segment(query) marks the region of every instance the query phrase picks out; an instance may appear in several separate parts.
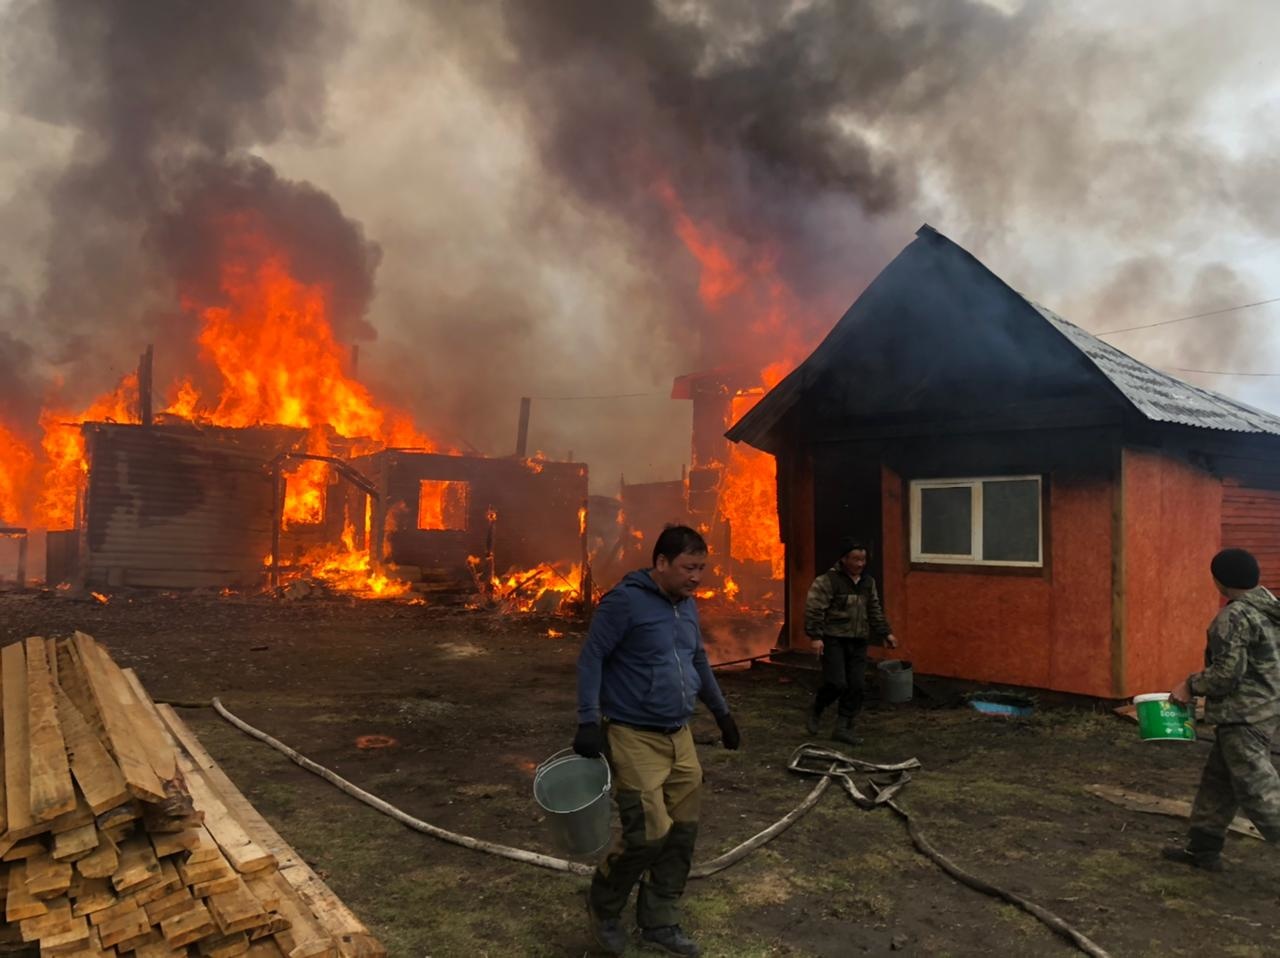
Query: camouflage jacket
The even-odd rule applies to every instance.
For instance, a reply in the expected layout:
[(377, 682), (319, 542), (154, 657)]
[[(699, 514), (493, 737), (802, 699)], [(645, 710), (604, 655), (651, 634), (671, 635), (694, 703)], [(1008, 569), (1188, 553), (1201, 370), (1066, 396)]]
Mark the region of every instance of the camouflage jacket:
[(1192, 693), (1206, 696), (1206, 720), (1212, 723), (1256, 723), (1280, 714), (1280, 602), (1265, 588), (1257, 587), (1224, 606), (1210, 624), (1205, 655), (1206, 668), (1188, 678)]
[(814, 580), (806, 597), (804, 624), (806, 634), (815, 637), (844, 637), (882, 641), (892, 630), (884, 614), (874, 579), (864, 571), (856, 584), (837, 564)]

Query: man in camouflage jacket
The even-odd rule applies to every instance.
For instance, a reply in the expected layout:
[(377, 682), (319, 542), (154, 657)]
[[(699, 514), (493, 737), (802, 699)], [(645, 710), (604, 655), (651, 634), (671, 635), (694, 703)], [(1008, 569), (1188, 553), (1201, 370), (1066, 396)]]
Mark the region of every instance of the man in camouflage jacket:
[(1173, 700), (1186, 704), (1197, 695), (1206, 696), (1205, 719), (1216, 726), (1216, 739), (1207, 760), (1192, 811), (1187, 846), (1163, 849), (1163, 857), (1218, 872), (1227, 828), (1239, 809), (1250, 819), (1269, 842), (1280, 842), (1280, 779), (1271, 756), (1271, 744), (1280, 727), (1280, 600), (1260, 586), (1257, 559), (1242, 549), (1219, 551), (1210, 564), (1216, 586), (1228, 601), (1209, 626), (1204, 670), (1190, 676), (1169, 693)]
[(824, 683), (818, 691), (809, 712), (807, 727), (810, 734), (818, 734), (822, 712), (834, 701), (839, 700), (837, 725), (833, 736), (836, 740), (856, 745), (862, 741), (853, 735), (853, 723), (862, 706), (868, 644), (873, 640), (897, 648), (897, 641), (884, 614), (874, 579), (866, 571), (868, 549), (864, 543), (848, 538), (841, 542), (839, 559), (831, 569), (816, 578), (808, 591), (805, 610), (805, 631), (810, 640), (823, 646), (821, 657)]

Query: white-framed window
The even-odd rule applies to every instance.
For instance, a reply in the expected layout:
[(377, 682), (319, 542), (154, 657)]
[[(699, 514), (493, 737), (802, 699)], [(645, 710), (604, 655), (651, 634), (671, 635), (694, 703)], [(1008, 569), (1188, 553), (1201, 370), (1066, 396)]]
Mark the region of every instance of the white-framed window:
[(912, 562), (1023, 567), (1043, 566), (1043, 534), (1041, 477), (1036, 475), (913, 480), (910, 485), (911, 555)]

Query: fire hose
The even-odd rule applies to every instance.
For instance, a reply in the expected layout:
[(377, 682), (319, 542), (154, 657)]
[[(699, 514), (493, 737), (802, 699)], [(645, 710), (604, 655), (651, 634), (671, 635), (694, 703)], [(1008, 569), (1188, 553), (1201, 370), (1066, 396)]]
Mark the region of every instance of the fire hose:
[[(956, 865), (933, 847), (908, 812), (894, 798), (911, 779), (910, 771), (921, 767), (916, 758), (895, 764), (877, 764), (851, 758), (836, 750), (808, 743), (798, 746), (788, 762), (787, 769), (803, 776), (817, 776), (819, 781), (801, 803), (771, 825), (715, 859), (692, 867), (689, 878), (704, 878), (724, 870), (788, 829), (815, 806), (833, 781), (838, 782), (857, 805), (866, 810), (885, 805), (904, 821), (914, 846), (957, 881), (984, 894), (1002, 899), (1030, 914), (1092, 958), (1110, 958), (1108, 952), (1047, 909), (1023, 897), (978, 878)], [(557, 871), (587, 877), (595, 871), (594, 866), (463, 835), (423, 821), (359, 787), (231, 713), (216, 696), (211, 703), (218, 715), (242, 732), (271, 746), (296, 764), (328, 781), (345, 793), (413, 829), (452, 844)], [(853, 776), (858, 772), (870, 774), (865, 791), (859, 788)]]

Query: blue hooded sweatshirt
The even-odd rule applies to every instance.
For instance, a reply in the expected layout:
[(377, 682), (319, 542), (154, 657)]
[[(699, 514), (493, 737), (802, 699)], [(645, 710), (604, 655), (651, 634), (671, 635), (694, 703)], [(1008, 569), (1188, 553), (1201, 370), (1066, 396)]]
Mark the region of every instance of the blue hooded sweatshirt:
[(713, 674), (702, 643), (696, 605), (691, 597), (672, 602), (645, 569), (630, 573), (603, 597), (596, 611), (578, 661), (578, 723), (598, 722), (602, 717), (630, 725), (672, 728), (688, 723), (700, 698), (718, 718), (730, 712)]

